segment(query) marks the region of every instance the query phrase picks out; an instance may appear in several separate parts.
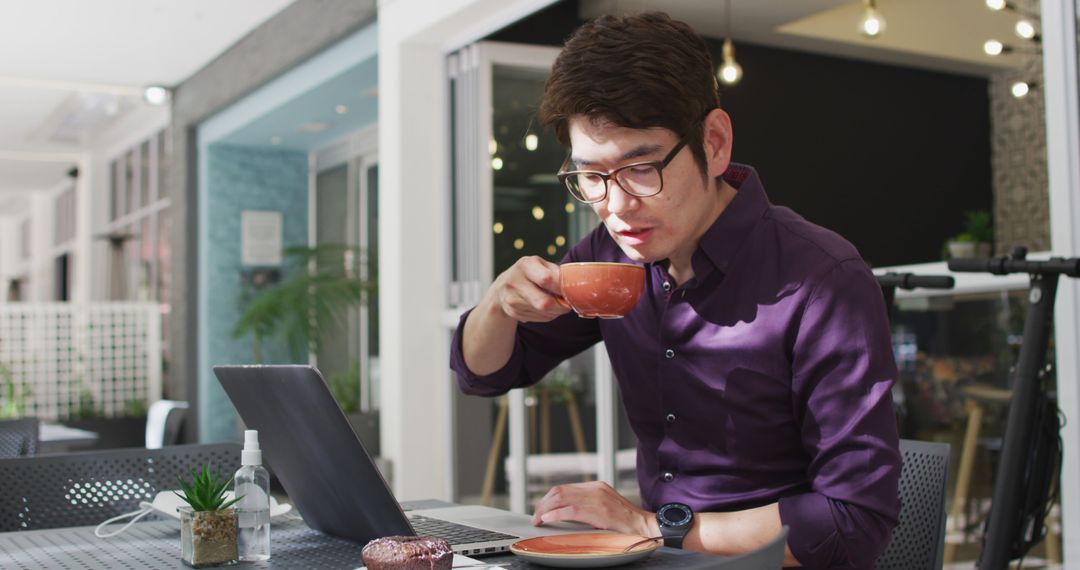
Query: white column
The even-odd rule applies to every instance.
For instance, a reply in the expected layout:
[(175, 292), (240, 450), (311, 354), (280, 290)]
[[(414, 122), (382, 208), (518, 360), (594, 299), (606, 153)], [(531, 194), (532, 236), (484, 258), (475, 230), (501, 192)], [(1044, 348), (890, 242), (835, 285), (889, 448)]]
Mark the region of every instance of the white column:
[(546, 5), (553, 0), (382, 0), (379, 4), (379, 64), (380, 250), (379, 285), (381, 321), (381, 447), (383, 455), (393, 463), (393, 489), (399, 499), (450, 498), (452, 452), (443, 436), (451, 429), (450, 405), (452, 385), (448, 368), (449, 346), (440, 315), (445, 306), (447, 275), (444, 243), (448, 236), (446, 217), (449, 188), (449, 104), (445, 63), (448, 53)]
[(77, 163), (79, 174), (75, 187), (75, 217), (76, 229), (74, 250), (73, 285), (70, 298), (73, 303), (85, 303), (90, 301), (91, 297), (94, 264), (92, 259), (94, 198), (93, 193), (93, 162), (89, 155), (84, 155)]
[[(1080, 187), (1080, 165), (1076, 159), (1080, 154), (1080, 116), (1078, 112), (1076, 18), (1072, 0), (1043, 0), (1042, 5), (1042, 26), (1047, 134), (1048, 170), (1052, 251), (1057, 255), (1073, 257), (1080, 251), (1080, 233), (1076, 229), (1080, 219), (1080, 202), (1075, 194)], [(1063, 524), (1063, 546), (1065, 567), (1073, 567), (1080, 563), (1080, 441), (1080, 393), (1077, 382), (1080, 371), (1080, 353), (1077, 349), (1080, 336), (1080, 290), (1077, 279), (1063, 277), (1059, 285), (1055, 315), (1055, 336), (1057, 363), (1058, 403), (1067, 420), (1063, 431), (1064, 461), (1061, 477)]]

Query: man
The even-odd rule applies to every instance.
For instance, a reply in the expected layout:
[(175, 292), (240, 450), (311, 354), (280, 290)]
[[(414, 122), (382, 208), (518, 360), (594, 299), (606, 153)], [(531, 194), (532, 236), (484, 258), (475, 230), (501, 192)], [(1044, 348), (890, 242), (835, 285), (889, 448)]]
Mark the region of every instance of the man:
[[(730, 556), (767, 544), (785, 524), (790, 527), (785, 564), (817, 568), (870, 568), (887, 544), (899, 510), (897, 491), (900, 461), (890, 389), (896, 374), (886, 313), (879, 286), (853, 246), (835, 234), (769, 202), (754, 169), (731, 162), (732, 129), (729, 117), (720, 107), (707, 44), (686, 25), (657, 12), (626, 17), (602, 17), (577, 29), (552, 67), (539, 115), (572, 150), (559, 175), (574, 197), (589, 204), (604, 223), (571, 249), (563, 261), (608, 261), (644, 263), (648, 275), (642, 300), (624, 319), (583, 319), (559, 305), (559, 266), (528, 256), (498, 276), (477, 307), (462, 317), (453, 345), (452, 366), (465, 393), (492, 396), (537, 382), (556, 364), (602, 340), (606, 345), (638, 443), (638, 476), (643, 505), (635, 506), (604, 483), (558, 485), (534, 506), (537, 525), (570, 519), (625, 533), (666, 537), (666, 543)], [(809, 172), (807, 180), (823, 186), (828, 181)]]

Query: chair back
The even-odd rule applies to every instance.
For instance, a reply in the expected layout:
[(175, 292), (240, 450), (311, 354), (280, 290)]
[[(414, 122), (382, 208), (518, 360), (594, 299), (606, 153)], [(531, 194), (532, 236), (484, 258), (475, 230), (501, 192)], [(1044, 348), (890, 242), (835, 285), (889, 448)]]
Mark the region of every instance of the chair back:
[(24, 418), (0, 420), (0, 458), (10, 458), (36, 455), (39, 441), (40, 421), (35, 417), (22, 417)]
[[(789, 526), (783, 526), (779, 534), (767, 544), (755, 550), (733, 557), (720, 560), (714, 565), (709, 565), (706, 567), (720, 570), (781, 570), (783, 566)], [(695, 565), (695, 569), (704, 567)]]
[(153, 450), (132, 448), (50, 455), (0, 460), (0, 532), (93, 525), (120, 514), (138, 510), (140, 501), (151, 502), (158, 492), (179, 489), (178, 477), (190, 478), (189, 472), (208, 464), (224, 478), (230, 478), (239, 466), (241, 445), (233, 443), (177, 446)]
[(145, 447), (149, 449), (156, 449), (178, 443), (180, 432), (189, 405), (186, 401), (160, 400), (152, 403), (148, 410), (145, 437)]
[(949, 444), (900, 439), (902, 467), (899, 483), (901, 506), (898, 525), (893, 531), (891, 542), (878, 560), (876, 566), (877, 570), (940, 570), (943, 565), (944, 542), (946, 515), (946, 491), (950, 448)]

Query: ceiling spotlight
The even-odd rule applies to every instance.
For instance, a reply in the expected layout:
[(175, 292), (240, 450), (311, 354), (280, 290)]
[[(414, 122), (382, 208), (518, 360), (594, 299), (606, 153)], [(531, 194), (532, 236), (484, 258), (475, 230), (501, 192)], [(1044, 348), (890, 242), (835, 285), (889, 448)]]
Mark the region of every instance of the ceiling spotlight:
[(989, 40), (984, 43), (983, 49), (986, 54), (990, 56), (996, 56), (1012, 51), (1011, 47), (1005, 45), (1001, 42), (997, 40)]
[(1007, 6), (1007, 2), (1004, 0), (985, 0), (985, 3), (988, 8), (995, 11), (999, 11), (1004, 10)]
[(143, 96), (144, 99), (148, 104), (157, 106), (166, 104), (169, 99), (169, 90), (161, 86), (149, 86), (144, 89)]
[(864, 14), (858, 25), (859, 32), (864, 36), (873, 39), (881, 35), (886, 30), (886, 24), (885, 20), (876, 7), (876, 0), (864, 0)]
[(1032, 40), (1036, 38), (1038, 34), (1032, 22), (1026, 19), (1020, 19), (1015, 26), (1015, 31), (1016, 35), (1023, 39)]

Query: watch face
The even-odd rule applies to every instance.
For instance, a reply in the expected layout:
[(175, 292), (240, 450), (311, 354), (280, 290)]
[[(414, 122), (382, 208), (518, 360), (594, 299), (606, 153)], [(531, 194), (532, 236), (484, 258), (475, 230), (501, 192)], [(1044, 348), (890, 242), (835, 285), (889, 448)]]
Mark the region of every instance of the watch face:
[(662, 526), (677, 527), (687, 526), (691, 524), (693, 517), (692, 511), (689, 506), (679, 503), (669, 503), (661, 507), (657, 514), (658, 520)]

